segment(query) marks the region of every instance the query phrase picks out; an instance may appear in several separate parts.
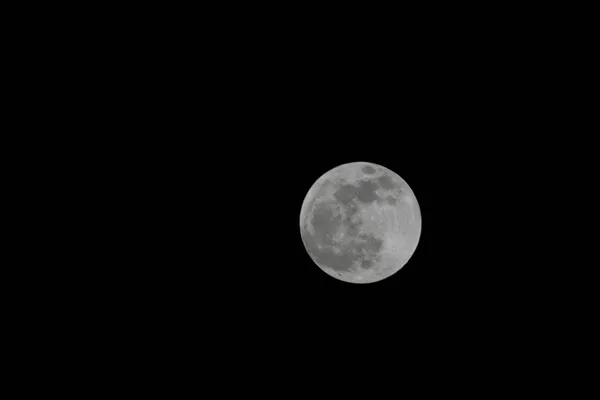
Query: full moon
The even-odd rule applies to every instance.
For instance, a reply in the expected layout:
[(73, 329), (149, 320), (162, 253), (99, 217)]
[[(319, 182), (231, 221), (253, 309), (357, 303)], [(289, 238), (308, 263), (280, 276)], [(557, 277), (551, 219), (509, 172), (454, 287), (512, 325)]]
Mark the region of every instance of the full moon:
[(312, 259), (323, 271), (341, 280), (356, 283), (376, 282), (392, 275), (406, 265), (417, 247), (421, 231), (421, 218), (417, 199), (407, 183), (397, 174), (382, 166), (366, 162), (356, 162), (339, 166), (327, 172), (315, 182), (304, 199), (300, 215), (301, 236), (307, 251)]

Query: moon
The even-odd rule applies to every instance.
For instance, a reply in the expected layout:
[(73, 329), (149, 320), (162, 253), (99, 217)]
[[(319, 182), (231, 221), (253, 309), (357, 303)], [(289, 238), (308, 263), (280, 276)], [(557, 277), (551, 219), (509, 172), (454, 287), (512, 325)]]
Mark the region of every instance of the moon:
[(311, 259), (326, 273), (341, 280), (354, 283), (367, 283), (380, 281), (394, 274), (409, 262), (418, 245), (421, 232), (421, 217), (419, 205), (414, 193), (405, 181), (396, 173), (380, 165), (367, 162), (354, 162), (335, 167), (320, 177), (312, 186), (305, 197), (300, 214), (300, 228), (302, 240)]

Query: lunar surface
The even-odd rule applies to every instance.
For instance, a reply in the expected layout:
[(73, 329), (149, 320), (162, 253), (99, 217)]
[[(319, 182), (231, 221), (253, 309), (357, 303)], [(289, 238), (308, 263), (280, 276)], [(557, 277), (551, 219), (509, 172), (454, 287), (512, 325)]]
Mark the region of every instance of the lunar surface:
[(315, 182), (305, 198), (300, 215), (301, 236), (308, 253), (314, 262), (327, 273), (339, 279), (356, 283), (362, 283), (379, 281), (397, 272), (408, 262), (417, 246), (421, 230), (421, 219), (417, 199), (407, 183), (395, 173), (381, 166), (365, 162), (357, 162), (339, 166), (326, 173)]

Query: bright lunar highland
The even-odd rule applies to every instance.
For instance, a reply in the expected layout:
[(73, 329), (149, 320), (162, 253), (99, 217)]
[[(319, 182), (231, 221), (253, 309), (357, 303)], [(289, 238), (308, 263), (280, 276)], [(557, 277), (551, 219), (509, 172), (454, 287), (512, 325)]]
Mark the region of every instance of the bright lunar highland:
[(407, 183), (398, 175), (382, 166), (365, 162), (355, 162), (337, 167), (324, 174), (312, 187), (305, 198), (300, 215), (301, 236), (309, 255), (320, 268), (336, 278), (350, 282), (363, 283), (378, 281), (395, 273), (407, 263), (416, 249), (421, 234), (421, 218), (417, 199)]

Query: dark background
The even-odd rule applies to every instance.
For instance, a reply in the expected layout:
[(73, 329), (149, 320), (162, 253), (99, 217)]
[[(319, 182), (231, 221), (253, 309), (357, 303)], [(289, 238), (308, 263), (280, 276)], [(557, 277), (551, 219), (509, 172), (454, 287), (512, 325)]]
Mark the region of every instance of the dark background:
[[(56, 157), (66, 170), (75, 162), (93, 169), (73, 168), (71, 174), (85, 173), (90, 192), (78, 196), (96, 204), (94, 215), (110, 233), (100, 241), (100, 255), (117, 253), (113, 271), (104, 272), (120, 291), (152, 300), (191, 307), (206, 293), (215, 303), (233, 311), (254, 304), (266, 314), (307, 310), (327, 318), (331, 310), (375, 314), (377, 303), (384, 314), (410, 303), (409, 310), (422, 315), (467, 307), (479, 312), (513, 301), (505, 296), (507, 283), (513, 296), (524, 296), (523, 264), (532, 267), (522, 249), (530, 217), (528, 199), (520, 189), (531, 189), (538, 166), (533, 160), (553, 138), (547, 136), (540, 144), (533, 133), (540, 119), (551, 117), (542, 90), (548, 90), (540, 63), (521, 41), (510, 46), (493, 44), (493, 35), (483, 39), (458, 30), (453, 38), (422, 32), (401, 40), (402, 45), (391, 48), (382, 43), (355, 39), (332, 43), (319, 36), (275, 35), (258, 31), (251, 37), (226, 31), (194, 48), (191, 38), (176, 34), (177, 40), (128, 33), (114, 38), (113, 46), (84, 46), (69, 77), (74, 83), (61, 99), (70, 104), (63, 132), (86, 130), (87, 134), (51, 140), (73, 158)], [(303, 199), (316, 179), (334, 166), (355, 161), (371, 161), (391, 169), (408, 182), (419, 202), (423, 223), (421, 241), (412, 259), (400, 272), (382, 282), (368, 285), (346, 285), (322, 273), (305, 251), (299, 235), (299, 215)], [(95, 93), (91, 101), (79, 101), (81, 93)], [(48, 120), (61, 118), (62, 113), (49, 113)]]
[[(52, 30), (59, 36), (38, 35), (24, 49), (36, 59), (19, 67), (28, 75), (14, 104), (32, 104), (21, 128), (26, 156), (43, 161), (41, 169), (21, 160), (14, 170), (32, 170), (33, 178), (22, 183), (35, 192), (25, 199), (38, 230), (23, 224), (43, 245), (30, 246), (23, 254), (41, 257), (50, 268), (27, 267), (26, 272), (48, 292), (48, 301), (34, 305), (50, 318), (49, 326), (76, 325), (73, 338), (100, 337), (95, 352), (130, 356), (133, 364), (180, 357), (186, 366), (217, 351), (226, 372), (229, 353), (240, 364), (251, 363), (267, 354), (275, 361), (302, 359), (303, 351), (313, 349), (314, 375), (328, 376), (323, 360), (353, 355), (373, 342), (372, 352), (399, 364), (403, 355), (441, 355), (449, 369), (467, 352), (475, 363), (513, 352), (522, 360), (524, 353), (548, 357), (545, 332), (557, 314), (569, 321), (564, 301), (571, 284), (558, 269), (554, 249), (559, 242), (547, 221), (547, 212), (563, 206), (552, 195), (562, 192), (564, 155), (573, 151), (562, 139), (577, 124), (568, 107), (579, 76), (568, 68), (577, 51), (576, 43), (563, 41), (561, 33), (532, 28), (527, 19), (494, 25), (490, 18), (472, 19), (470, 25), (429, 11), (415, 21), (406, 13), (401, 21), (364, 29), (351, 21), (352, 28), (336, 29), (327, 21), (291, 24), (286, 17), (264, 24), (225, 12), (225, 22), (183, 21), (180, 13), (145, 19), (138, 11), (113, 13), (109, 23), (96, 30), (92, 21), (81, 18)], [(409, 184), (418, 201), (423, 224), (419, 244), (407, 266), (378, 284), (353, 285), (331, 278), (315, 265), (301, 242), (299, 220), (303, 198), (318, 177), (338, 165), (357, 161), (375, 162), (397, 173)], [(420, 357), (425, 372), (431, 367), (427, 357)]]

